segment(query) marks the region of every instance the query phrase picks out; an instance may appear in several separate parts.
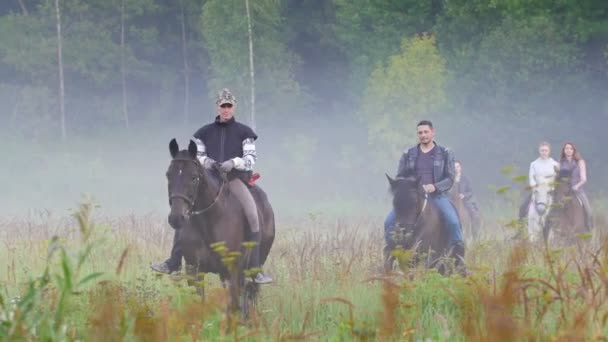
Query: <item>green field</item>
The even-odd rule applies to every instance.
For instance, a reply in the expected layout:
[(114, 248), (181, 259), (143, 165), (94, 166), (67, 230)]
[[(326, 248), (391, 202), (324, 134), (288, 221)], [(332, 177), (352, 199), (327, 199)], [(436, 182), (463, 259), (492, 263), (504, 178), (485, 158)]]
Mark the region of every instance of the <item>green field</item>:
[(248, 325), (225, 313), (227, 295), (214, 274), (206, 277), (207, 296), (203, 303), (181, 275), (158, 276), (149, 269), (149, 263), (164, 259), (170, 248), (172, 233), (161, 216), (99, 217), (85, 205), (76, 217), (60, 219), (46, 214), (2, 221), (3, 246), (0, 256), (6, 266), (0, 269), (2, 307), (1, 340), (141, 341), (218, 340), (284, 341), (291, 340), (330, 341), (382, 341), (389, 340), (442, 341), (587, 340), (602, 339), (608, 332), (608, 247), (599, 236), (581, 239), (581, 243), (571, 248), (550, 250), (506, 239), (509, 229), (488, 225), (496, 239), (469, 243), (467, 259), (471, 275), (465, 279), (459, 276), (446, 277), (421, 269), (390, 276), (380, 273), (382, 238), (378, 223), (382, 218), (335, 219), (313, 215), (278, 223), (277, 239), (265, 267), (275, 280), (274, 284), (263, 287), (256, 314)]

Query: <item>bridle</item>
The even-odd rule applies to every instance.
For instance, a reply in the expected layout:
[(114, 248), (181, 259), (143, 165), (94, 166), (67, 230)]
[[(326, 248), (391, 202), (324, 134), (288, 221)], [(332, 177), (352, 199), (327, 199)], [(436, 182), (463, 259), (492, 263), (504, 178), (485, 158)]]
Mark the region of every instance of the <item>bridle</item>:
[[(553, 202), (553, 198), (555, 189), (556, 188), (550, 187), (549, 188), (546, 192), (546, 199), (543, 201), (537, 201), (537, 194), (539, 193), (538, 190), (535, 190), (532, 195), (532, 203), (534, 207), (534, 209), (540, 217), (543, 217), (547, 215), (549, 210), (548, 209), (552, 206)], [(538, 212), (538, 208), (541, 204), (545, 209), (543, 213), (542, 214)]]
[(428, 193), (426, 192), (424, 192), (424, 199), (422, 207), (418, 214), (415, 222), (412, 228), (414, 228), (418, 226), (427, 206), (428, 200)]
[(223, 176), (222, 178), (222, 182), (218, 191), (215, 197), (211, 203), (202, 209), (194, 211), (193, 210), (195, 206), (198, 195), (198, 190), (200, 183), (200, 179), (202, 175), (200, 171), (201, 170), (201, 166), (198, 160), (183, 158), (176, 158), (171, 161), (171, 163), (178, 161), (183, 161), (190, 162), (194, 163), (199, 171), (196, 179), (194, 187), (196, 190), (192, 199), (186, 195), (181, 193), (171, 194), (169, 197), (170, 205), (172, 199), (181, 199), (185, 201), (189, 206), (187, 214), (190, 217), (202, 214), (206, 212), (212, 208), (218, 202), (221, 195), (226, 182)]

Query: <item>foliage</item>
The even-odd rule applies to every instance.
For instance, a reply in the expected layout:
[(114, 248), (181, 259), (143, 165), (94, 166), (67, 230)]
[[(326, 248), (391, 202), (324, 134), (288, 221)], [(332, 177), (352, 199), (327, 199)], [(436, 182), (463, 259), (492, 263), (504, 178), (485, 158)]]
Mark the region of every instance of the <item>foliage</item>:
[(331, 26), (338, 44), (348, 57), (354, 90), (362, 91), (359, 85), (364, 85), (367, 78), (373, 70), (390, 56), (399, 52), (400, 44), (404, 37), (408, 37), (418, 33), (428, 32), (431, 30), (441, 2), (436, 0), (424, 1), (375, 0), (371, 1), (359, 0), (352, 1), (344, 0), (334, 0), (336, 21)]
[(446, 76), (445, 61), (436, 49), (434, 36), (423, 35), (419, 37), (403, 40), (400, 54), (391, 57), (387, 65), (377, 68), (372, 74), (363, 100), (362, 114), (369, 128), (370, 142), (377, 146), (384, 146), (385, 153), (378, 156), (395, 160), (398, 156), (397, 151), (403, 148), (404, 143), (415, 144), (415, 130), (411, 128), (415, 125), (416, 120), (428, 118), (437, 113), (445, 102), (445, 80)]
[[(239, 0), (221, 1), (211, 0), (205, 3), (201, 18), (201, 28), (210, 59), (211, 77), (209, 81), (210, 96), (214, 101), (219, 90), (225, 87), (231, 88), (236, 97), (244, 117), (250, 105), (249, 55), (244, 1)], [(298, 62), (297, 56), (290, 52), (285, 43), (284, 31), (280, 28), (284, 23), (281, 2), (272, 0), (253, 1), (251, 10), (256, 81), (256, 96), (259, 100), (257, 108), (263, 118), (272, 112), (279, 113), (298, 102), (299, 90), (298, 84), (293, 78), (294, 67)]]
[[(493, 240), (482, 240), (469, 245), (467, 256), (470, 274), (466, 279), (458, 275), (443, 277), (433, 270), (403, 268), (404, 275), (379, 273), (376, 269), (382, 264), (380, 231), (363, 228), (365, 221), (344, 219), (337, 224), (333, 219), (312, 215), (283, 223), (284, 228), (264, 269), (274, 275), (276, 285), (263, 287), (257, 312), (250, 324), (236, 326), (224, 312), (227, 292), (212, 275), (205, 276), (206, 300), (202, 303), (182, 275), (156, 276), (147, 268), (148, 260), (161, 257), (170, 246), (170, 229), (154, 217), (93, 217), (90, 205), (84, 204), (74, 216), (76, 224), (62, 228), (62, 234), (52, 239), (43, 239), (53, 231), (57, 221), (49, 216), (38, 222), (26, 220), (2, 226), (2, 233), (12, 233), (8, 239), (10, 248), (0, 251), (9, 268), (0, 272), (0, 338), (4, 340), (132, 340), (139, 339), (244, 340), (314, 338), (322, 340), (388, 340), (392, 339), (437, 340), (504, 340), (568, 338), (599, 339), (608, 332), (605, 320), (607, 314), (606, 279), (608, 257), (606, 241), (581, 238), (577, 246), (561, 249), (530, 245), (524, 241), (506, 242), (500, 230), (491, 231)], [(21, 237), (14, 232), (28, 225), (37, 227)]]

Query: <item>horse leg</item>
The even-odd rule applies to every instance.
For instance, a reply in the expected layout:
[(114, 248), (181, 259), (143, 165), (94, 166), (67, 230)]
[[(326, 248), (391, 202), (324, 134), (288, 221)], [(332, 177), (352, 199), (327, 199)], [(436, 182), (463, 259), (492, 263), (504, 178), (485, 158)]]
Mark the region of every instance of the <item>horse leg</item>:
[(481, 219), (478, 213), (474, 215), (476, 216), (472, 216), (471, 224), (472, 230), (473, 241), (479, 240), (480, 229), (481, 225)]
[(229, 279), (228, 283), (228, 287), (230, 298), (230, 302), (229, 307), (230, 313), (234, 313), (239, 311), (240, 307), (239, 303), (241, 288), (239, 281), (239, 277), (238, 272), (234, 272), (227, 278)]
[(392, 272), (394, 268), (394, 263), (395, 259), (392, 254), (392, 250), (391, 246), (385, 245), (383, 248), (384, 268), (384, 272), (388, 273)]
[(528, 223), (527, 227), (528, 233), (528, 238), (530, 242), (536, 242), (539, 234), (540, 224), (539, 222), (541, 218), (538, 216), (533, 206), (530, 206), (528, 217)]
[(587, 194), (582, 190), (578, 190), (580, 191), (575, 191), (575, 195), (580, 202), (583, 211), (584, 219), (584, 228), (586, 232), (591, 232), (594, 230), (593, 223), (593, 217), (592, 210)]
[(251, 319), (251, 313), (254, 312), (257, 305), (257, 296), (259, 292), (259, 284), (252, 281), (247, 281), (245, 285), (244, 291), (242, 295), (242, 319), (247, 322)]
[(525, 197), (523, 202), (519, 209), (519, 217), (520, 221), (524, 221), (524, 218), (529, 217), (529, 211), (532, 197), (532, 193), (528, 193)]
[(200, 272), (199, 273), (199, 268), (197, 265), (187, 264), (186, 265), (187, 281), (189, 286), (195, 287), (197, 293), (204, 301), (205, 295), (204, 290), (204, 286), (205, 274)]
[(479, 238), (479, 233), (481, 225), (481, 220), (479, 208), (475, 202), (464, 202), (465, 206), (468, 216), (470, 222), (468, 222), (471, 228), (471, 233), (473, 242)]

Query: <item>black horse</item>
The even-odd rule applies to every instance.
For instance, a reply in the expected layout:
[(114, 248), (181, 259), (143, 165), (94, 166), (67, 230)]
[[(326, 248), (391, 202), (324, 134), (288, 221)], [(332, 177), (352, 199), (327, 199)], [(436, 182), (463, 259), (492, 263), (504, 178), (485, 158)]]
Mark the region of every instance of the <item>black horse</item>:
[[(195, 276), (201, 273), (211, 273), (218, 274), (223, 283), (228, 285), (230, 293), (230, 309), (237, 311), (242, 308), (244, 316), (248, 316), (250, 307), (254, 304), (259, 289), (256, 283), (248, 280), (245, 272), (249, 267), (249, 255), (252, 248), (243, 246), (250, 228), (239, 200), (230, 192), (226, 175), (221, 173), (218, 168), (207, 170), (203, 168), (197, 158), (197, 146), (191, 139), (187, 150), (180, 150), (176, 140), (172, 139), (168, 145), (172, 159), (167, 172), (170, 212), (168, 220), (181, 223), (174, 225), (181, 229), (178, 241), (182, 246), (188, 276)], [(264, 263), (272, 246), (275, 235), (275, 223), (273, 210), (264, 191), (255, 184), (250, 189), (257, 204), (261, 235), (260, 254), (260, 265)], [(188, 280), (191, 285), (196, 285), (195, 280)], [(198, 290), (202, 294), (203, 289), (199, 285)], [(241, 306), (240, 298), (244, 299)]]
[[(448, 268), (442, 257), (453, 254), (449, 249), (449, 236), (445, 233), (444, 224), (439, 211), (426, 194), (415, 177), (393, 179), (386, 175), (390, 185), (390, 190), (393, 195), (393, 207), (395, 211), (398, 231), (396, 235), (396, 245), (407, 251), (412, 251), (416, 254), (410, 260), (410, 266), (414, 267), (424, 260), (424, 264), (428, 268), (437, 267), (441, 274), (447, 274)], [(393, 259), (388, 260), (387, 267), (392, 267)], [(459, 265), (458, 259), (455, 264)]]

